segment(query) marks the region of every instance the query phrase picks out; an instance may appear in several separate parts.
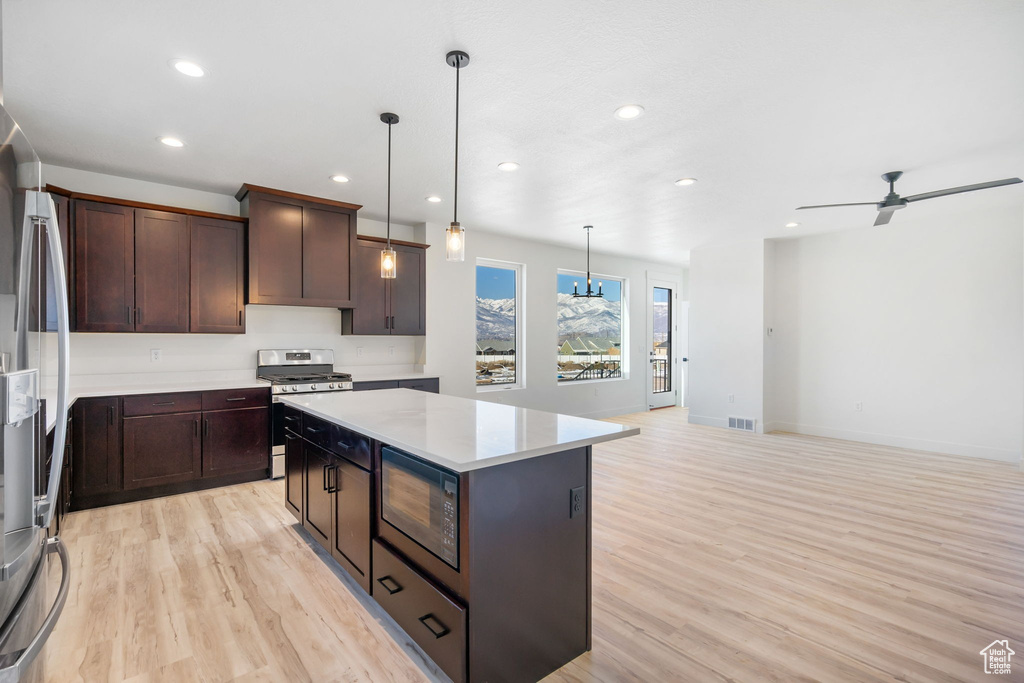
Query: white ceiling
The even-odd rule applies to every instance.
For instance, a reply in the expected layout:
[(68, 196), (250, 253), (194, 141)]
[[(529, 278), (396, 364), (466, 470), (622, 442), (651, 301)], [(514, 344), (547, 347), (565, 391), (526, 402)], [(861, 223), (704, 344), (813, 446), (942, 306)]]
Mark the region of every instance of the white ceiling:
[[(443, 62), (448, 49), (465, 49), (472, 59), (463, 76), (460, 218), (467, 231), (486, 229), (583, 247), (585, 222), (595, 224), (594, 249), (683, 264), (692, 248), (714, 243), (871, 225), (872, 207), (794, 212), (798, 204), (880, 200), (886, 189), (878, 175), (898, 168), (907, 172), (897, 189), (906, 194), (1024, 174), (1024, 3), (1017, 0), (793, 0), (782, 2), (691, 0), (677, 2), (402, 0), (375, 2), (245, 0), (142, 2), (135, 0), (6, 0), (3, 10), (5, 101), (46, 162), (229, 194), (247, 182), (360, 203), (371, 218), (384, 216), (386, 128), (377, 115), (392, 110), (403, 118), (394, 131), (393, 218), (402, 223), (451, 220), (454, 71)], [(890, 223), (996, 203), (1024, 205), (1024, 185), (914, 204)], [(211, 70), (205, 79), (188, 79), (167, 66), (171, 58), (191, 58)], [(628, 123), (612, 116), (618, 105), (640, 102), (647, 114)], [(188, 145), (176, 151), (155, 142), (158, 135), (180, 136)], [(700, 179), (693, 187), (676, 187), (672, 181), (689, 175)], [(507, 159), (522, 164), (515, 174), (496, 170)], [(333, 172), (353, 178), (346, 186), (329, 181)], [(445, 202), (429, 205), (423, 198), (436, 192)], [(781, 227), (791, 219), (802, 223), (795, 231)]]

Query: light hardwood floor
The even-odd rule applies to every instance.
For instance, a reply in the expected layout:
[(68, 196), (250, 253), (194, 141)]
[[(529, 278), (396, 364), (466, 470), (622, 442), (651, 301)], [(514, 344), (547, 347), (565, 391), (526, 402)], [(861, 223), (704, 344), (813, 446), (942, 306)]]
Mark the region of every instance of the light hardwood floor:
[[(1014, 465), (794, 435), (752, 435), (687, 424), (684, 409), (668, 409), (614, 419), (642, 427), (642, 436), (594, 447), (594, 649), (551, 676), (550, 681), (794, 681), (944, 681), (984, 679), (980, 650), (995, 639), (1007, 638), (1019, 654), (1010, 680), (1024, 680), (1024, 475)], [(262, 482), (69, 515), (65, 532), (73, 563), (73, 582), (65, 613), (44, 652), (49, 681), (419, 681), (430, 674), (350, 592), (296, 530), (284, 507), (281, 482)]]

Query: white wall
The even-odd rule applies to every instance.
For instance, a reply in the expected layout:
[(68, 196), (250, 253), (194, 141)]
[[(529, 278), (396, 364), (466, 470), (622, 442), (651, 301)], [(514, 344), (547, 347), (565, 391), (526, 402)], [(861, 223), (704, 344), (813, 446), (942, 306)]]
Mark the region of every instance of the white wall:
[(890, 225), (779, 241), (775, 245), (775, 276), (765, 308), (775, 312), (766, 322), (775, 332), (766, 342), (765, 359), (773, 365), (765, 393), (768, 428), (1017, 462), (1021, 455), (1024, 403), (1024, 297), (1021, 286), (1024, 269), (1022, 225), (1020, 209), (1011, 208), (957, 215), (923, 223), (902, 212)]
[[(410, 368), (423, 357), (424, 340), (412, 337), (341, 337), (340, 332), (340, 311), (333, 309), (255, 305), (246, 306), (246, 335), (127, 334), (76, 333), (71, 335), (72, 371), (74, 375), (98, 375), (152, 373), (176, 377), (198, 373), (219, 373), (225, 379), (252, 372), (255, 367), (255, 352), (262, 348), (332, 348), (335, 352), (337, 365), (346, 369), (368, 366), (393, 366)], [(230, 196), (68, 168), (46, 165), (43, 172), (46, 182), (74, 191), (235, 215), (239, 214), (239, 203)], [(359, 234), (384, 235), (386, 227), (383, 223), (359, 217), (357, 227)], [(392, 224), (392, 236), (398, 239), (413, 239), (413, 227)], [(150, 349), (162, 350), (162, 360), (156, 363), (150, 360)]]
[[(627, 278), (628, 338), (629, 379), (559, 384), (556, 380), (555, 344), (557, 339), (556, 270), (584, 268), (586, 255), (582, 249), (569, 249), (467, 228), (467, 253), (465, 263), (450, 263), (445, 260), (443, 225), (427, 224), (419, 227), (420, 239), (433, 245), (428, 251), (427, 338), (425, 352), (425, 370), (441, 375), (443, 393), (571, 414), (601, 417), (646, 410), (647, 333), (646, 271), (674, 273), (684, 287), (684, 272), (681, 268), (592, 253), (592, 272)], [(525, 388), (500, 391), (478, 392), (475, 383), (475, 260), (480, 257), (525, 264), (523, 324), (525, 328)], [(681, 299), (686, 297), (685, 289), (680, 290)]]
[[(691, 251), (689, 275), (689, 422), (725, 427), (729, 416), (756, 419), (759, 432), (763, 421), (763, 361), (762, 328), (764, 296), (764, 241), (758, 240), (729, 245), (701, 248)], [(730, 393), (735, 402), (728, 402)]]

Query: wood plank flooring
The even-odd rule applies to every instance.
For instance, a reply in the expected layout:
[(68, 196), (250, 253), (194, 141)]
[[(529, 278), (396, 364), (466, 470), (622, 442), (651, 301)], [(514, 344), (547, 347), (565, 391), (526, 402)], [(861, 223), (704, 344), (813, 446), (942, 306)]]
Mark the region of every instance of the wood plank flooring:
[[(614, 419), (642, 428), (642, 436), (594, 447), (594, 649), (545, 679), (552, 681), (985, 681), (979, 651), (993, 640), (1007, 638), (1019, 655), (1007, 680), (1024, 680), (1024, 475), (1015, 465), (795, 435), (754, 435), (686, 424), (685, 409), (667, 409)], [(296, 530), (284, 507), (282, 482), (257, 483), (71, 514), (64, 532), (73, 560), (73, 583), (65, 612), (44, 652), (48, 681), (428, 681), (433, 674), (409, 646), (394, 642), (386, 620), (376, 619)]]

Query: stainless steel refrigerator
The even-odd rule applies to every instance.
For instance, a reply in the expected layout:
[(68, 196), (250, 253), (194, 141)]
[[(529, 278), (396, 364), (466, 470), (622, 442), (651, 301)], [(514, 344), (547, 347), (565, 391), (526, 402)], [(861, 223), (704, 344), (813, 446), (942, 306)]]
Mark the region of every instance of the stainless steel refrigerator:
[[(55, 511), (67, 428), (69, 364), (69, 328), (66, 278), (54, 203), (43, 187), (41, 162), (16, 122), (0, 106), (0, 421), (3, 431), (0, 443), (0, 626), (0, 683), (43, 680), (41, 651), (63, 608), (69, 586), (69, 563), (66, 549), (58, 537), (50, 538), (48, 531)], [(46, 580), (55, 555), (60, 561), (60, 583), (56, 591), (56, 566), (51, 581)], [(52, 432), (52, 451), (47, 448), (47, 432)], [(52, 454), (50, 469), (45, 468), (47, 456)]]

